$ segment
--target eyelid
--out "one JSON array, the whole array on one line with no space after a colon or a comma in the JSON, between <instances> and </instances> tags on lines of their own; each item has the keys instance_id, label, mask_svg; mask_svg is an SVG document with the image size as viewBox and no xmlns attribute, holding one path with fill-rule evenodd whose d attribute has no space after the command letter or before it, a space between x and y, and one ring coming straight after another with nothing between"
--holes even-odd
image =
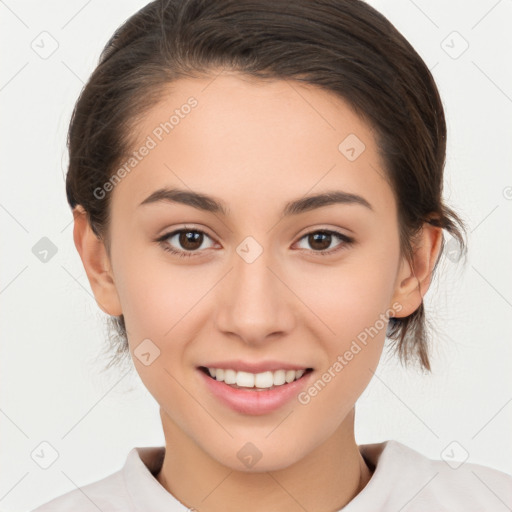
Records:
<instances>
[{"instance_id":1,"label":"eyelid","mask_svg":"<svg viewBox=\"0 0 512 512\"><path fill-rule=\"evenodd\" d=\"M337 233L344 236L348 238L352 238L352 235L344 232L354 233L353 231L347 228L343 228L338 226L320 225L314 224L309 226L298 232L302 234L297 235L298 238L301 238L308 234L315 233L320 231L333 233Z\"/></svg>"}]
</instances>

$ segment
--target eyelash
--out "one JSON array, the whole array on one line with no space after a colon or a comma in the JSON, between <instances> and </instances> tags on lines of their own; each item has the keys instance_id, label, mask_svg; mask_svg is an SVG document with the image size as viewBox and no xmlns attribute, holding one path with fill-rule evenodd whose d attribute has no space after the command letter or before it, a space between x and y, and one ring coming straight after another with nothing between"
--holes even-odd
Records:
<instances>
[{"instance_id":1,"label":"eyelash","mask_svg":"<svg viewBox=\"0 0 512 512\"><path fill-rule=\"evenodd\" d=\"M210 238L208 234L202 230L189 228L187 229L179 229L163 235L156 240L161 245L164 250L173 254L179 257L195 257L202 251L180 251L173 248L165 241L177 234L190 232L203 234ZM315 254L322 256L328 256L346 248L354 243L354 239L336 231L330 230L320 229L304 234L299 240L299 241L310 235L320 233L322 234L333 235L343 242L334 249L331 249L319 251L311 251Z\"/></svg>"}]
</instances>

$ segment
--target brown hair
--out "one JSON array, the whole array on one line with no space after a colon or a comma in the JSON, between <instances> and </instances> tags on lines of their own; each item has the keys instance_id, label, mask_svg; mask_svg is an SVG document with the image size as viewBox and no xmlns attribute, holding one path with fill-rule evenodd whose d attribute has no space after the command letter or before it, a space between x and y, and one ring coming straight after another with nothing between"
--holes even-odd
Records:
<instances>
[{"instance_id":1,"label":"brown hair","mask_svg":"<svg viewBox=\"0 0 512 512\"><path fill-rule=\"evenodd\" d=\"M318 86L343 98L373 129L398 206L401 252L410 259L412 255L412 242L425 221L443 228L458 242L461 255L466 253L464 222L443 203L442 194L446 146L446 126L442 103L432 75L418 53L387 19L372 7L359 0L155 0L126 20L116 31L104 48L98 64L81 93L74 108L68 132L69 164L66 180L67 199L72 209L80 203L87 213L91 227L110 253L109 224L109 196L99 200L93 192L108 181L135 143L136 121L161 99L164 87L178 77L206 77L219 67L267 79L291 79ZM428 342L423 302L414 313L405 318L390 318L387 335L393 342L403 364L416 357L424 369L430 371ZM114 360L129 353L123 315L109 319L116 335Z\"/></svg>"}]
</instances>

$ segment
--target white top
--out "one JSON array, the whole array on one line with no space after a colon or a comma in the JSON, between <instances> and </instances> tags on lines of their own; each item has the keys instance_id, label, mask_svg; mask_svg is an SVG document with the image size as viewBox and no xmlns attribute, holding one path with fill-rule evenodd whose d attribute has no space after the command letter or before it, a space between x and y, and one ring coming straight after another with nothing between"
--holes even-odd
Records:
<instances>
[{"instance_id":1,"label":"white top","mask_svg":"<svg viewBox=\"0 0 512 512\"><path fill-rule=\"evenodd\" d=\"M491 511L496 512L512 510L512 476L492 468L472 463L464 463L458 467L455 461L431 460L414 450L394 440L358 446L369 467L375 466L375 470L370 480L363 490L341 510L345 512L444 512L474 512ZM73 490L42 505L31 512L131 512L190 512L190 510L163 487L155 477L162 465L165 447L135 447L128 454L125 464L120 470L105 478Z\"/></svg>"}]
</instances>

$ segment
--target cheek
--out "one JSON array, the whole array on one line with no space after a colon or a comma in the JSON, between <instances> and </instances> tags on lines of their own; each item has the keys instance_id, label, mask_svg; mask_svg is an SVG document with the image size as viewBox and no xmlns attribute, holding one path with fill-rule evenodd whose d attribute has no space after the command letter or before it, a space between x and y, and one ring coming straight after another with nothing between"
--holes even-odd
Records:
<instances>
[{"instance_id":1,"label":"cheek","mask_svg":"<svg viewBox=\"0 0 512 512\"><path fill-rule=\"evenodd\" d=\"M134 338L146 337L164 340L172 337L173 331L180 328L179 324L187 315L192 313L191 310L208 288L205 276L201 278L198 272L194 272L193 267L174 266L158 258L148 258L146 262L141 258L134 261L126 259L119 267L122 285L119 291L120 299L127 328Z\"/></svg>"},{"instance_id":2,"label":"cheek","mask_svg":"<svg viewBox=\"0 0 512 512\"><path fill-rule=\"evenodd\" d=\"M319 316L310 315L309 325L315 330L314 334L321 344L327 356L320 373L326 372L325 378L331 391L327 392L324 397L327 401L345 399L349 403L360 395L373 375L370 369L375 369L378 365L384 344L388 320L391 313L390 304L393 294L396 264L398 255L392 246L388 246L383 253L375 250L361 251L356 258L348 258L337 268L332 268L327 271L319 269L312 275L308 274L307 281L303 283L302 292L310 309Z\"/></svg>"},{"instance_id":3,"label":"cheek","mask_svg":"<svg viewBox=\"0 0 512 512\"><path fill-rule=\"evenodd\" d=\"M332 283L324 297L320 297L312 308L322 312L322 322L329 326L328 331L323 324L315 334L326 356L317 372L317 378L298 400L306 409L309 418L323 418L322 428L327 430L336 428L341 422L369 384L379 363L384 345L387 323L386 313L389 294L382 291L387 289L384 281L377 281L367 273L359 274L352 272L349 277L339 280L340 287Z\"/></svg>"},{"instance_id":4,"label":"cheek","mask_svg":"<svg viewBox=\"0 0 512 512\"><path fill-rule=\"evenodd\" d=\"M317 269L313 272L304 273L307 277L302 280L302 284L298 293L304 297L304 301L318 317L318 323L323 325L323 333L328 333L342 345L366 329L376 325L382 328L382 321L377 322L381 314L385 314L389 307L393 292L395 263L393 258L382 259L366 258L362 255L358 255L356 259L344 262L338 268L332 267L328 270Z\"/></svg>"},{"instance_id":5,"label":"cheek","mask_svg":"<svg viewBox=\"0 0 512 512\"><path fill-rule=\"evenodd\" d=\"M159 404L164 404L173 410L180 411L190 407L190 397L180 384L183 379L183 368L191 364L186 359L186 341L194 338L196 334L195 329L201 329L197 322L190 322L194 314L194 307L209 288L205 283L194 282L194 272L183 267L173 267L154 258L145 263L139 257L136 262L126 259L124 264L119 266L123 284L120 295L128 336L129 345L135 367L145 386ZM144 359L144 353L149 353L149 361ZM199 279L196 272L195 281Z\"/></svg>"}]
</instances>

